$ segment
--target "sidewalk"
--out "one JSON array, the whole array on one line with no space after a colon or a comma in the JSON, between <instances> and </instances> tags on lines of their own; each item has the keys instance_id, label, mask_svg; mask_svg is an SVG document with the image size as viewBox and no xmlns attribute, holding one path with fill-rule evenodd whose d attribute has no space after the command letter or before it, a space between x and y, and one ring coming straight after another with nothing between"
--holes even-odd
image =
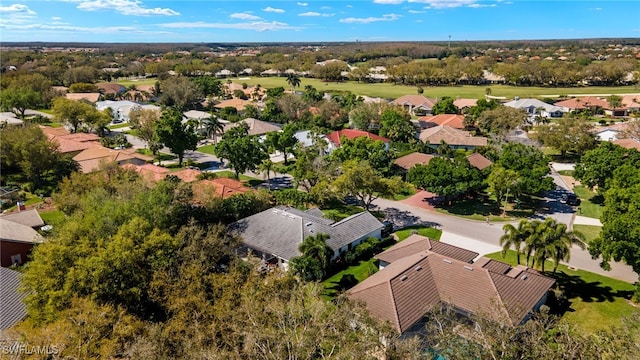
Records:
<instances>
[{"instance_id":1,"label":"sidewalk","mask_svg":"<svg viewBox=\"0 0 640 360\"><path fill-rule=\"evenodd\" d=\"M602 227L603 225L599 219L582 216L575 216L573 223L573 225L585 225L598 226Z\"/></svg>"}]
</instances>

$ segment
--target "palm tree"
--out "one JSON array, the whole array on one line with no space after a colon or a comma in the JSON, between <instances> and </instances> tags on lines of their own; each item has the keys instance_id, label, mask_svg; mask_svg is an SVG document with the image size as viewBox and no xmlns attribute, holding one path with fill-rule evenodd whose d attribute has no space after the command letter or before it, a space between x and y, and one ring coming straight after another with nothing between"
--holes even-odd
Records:
<instances>
[{"instance_id":1,"label":"palm tree","mask_svg":"<svg viewBox=\"0 0 640 360\"><path fill-rule=\"evenodd\" d=\"M586 248L583 235L579 232L567 231L567 226L561 223L557 223L555 219L547 218L543 224L541 244L536 251L536 259L541 262L541 271L544 272L545 265L545 261L550 258L554 261L554 267L553 272L556 272L560 261L569 261L570 257L570 251L573 244L577 245L582 249Z\"/></svg>"},{"instance_id":2,"label":"palm tree","mask_svg":"<svg viewBox=\"0 0 640 360\"><path fill-rule=\"evenodd\" d=\"M523 252L522 245L525 244L528 233L529 221L523 218L519 223L517 228L511 224L507 224L502 227L505 233L500 239L500 244L503 248L502 255L504 257L509 249L513 247L516 252L517 256L517 263L520 264L520 256Z\"/></svg>"},{"instance_id":3,"label":"palm tree","mask_svg":"<svg viewBox=\"0 0 640 360\"><path fill-rule=\"evenodd\" d=\"M265 175L266 173L266 178L268 186L268 189L271 190L270 177L270 172L272 171L274 164L270 159L266 159L259 165L259 169L264 172Z\"/></svg>"},{"instance_id":4,"label":"palm tree","mask_svg":"<svg viewBox=\"0 0 640 360\"><path fill-rule=\"evenodd\" d=\"M291 91L294 92L294 88L300 86L301 82L300 78L295 74L288 74L287 77L286 81L291 87Z\"/></svg>"},{"instance_id":5,"label":"palm tree","mask_svg":"<svg viewBox=\"0 0 640 360\"><path fill-rule=\"evenodd\" d=\"M535 264L536 259L535 254L537 249L541 248L542 242L541 243L542 236L542 232L544 227L544 223L538 220L533 220L535 221L528 222L526 229L526 234L524 252L526 252L526 265L533 268ZM531 258L531 264L529 261Z\"/></svg>"},{"instance_id":6,"label":"palm tree","mask_svg":"<svg viewBox=\"0 0 640 360\"><path fill-rule=\"evenodd\" d=\"M203 124L206 132L209 137L213 136L214 143L217 143L217 137L218 133L221 133L224 128L224 124L218 119L218 117L211 113L211 116L207 118L203 119Z\"/></svg>"},{"instance_id":7,"label":"palm tree","mask_svg":"<svg viewBox=\"0 0 640 360\"><path fill-rule=\"evenodd\" d=\"M302 255L293 259L292 260L292 264L293 270L299 273L309 280L321 280L325 275L333 254L333 252L326 244L326 240L329 239L329 235L320 233L313 236L309 236L300 244L298 248Z\"/></svg>"}]
</instances>

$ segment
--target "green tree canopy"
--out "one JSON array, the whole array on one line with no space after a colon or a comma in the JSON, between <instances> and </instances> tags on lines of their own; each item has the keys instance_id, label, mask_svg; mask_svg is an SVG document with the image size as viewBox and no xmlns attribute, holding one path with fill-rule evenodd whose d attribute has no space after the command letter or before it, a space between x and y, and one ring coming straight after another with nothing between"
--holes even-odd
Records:
<instances>
[{"instance_id":1,"label":"green tree canopy","mask_svg":"<svg viewBox=\"0 0 640 360\"><path fill-rule=\"evenodd\" d=\"M2 109L14 112L24 120L26 109L34 109L40 106L43 101L40 94L27 87L10 87L0 92L0 101Z\"/></svg>"},{"instance_id":2,"label":"green tree canopy","mask_svg":"<svg viewBox=\"0 0 640 360\"><path fill-rule=\"evenodd\" d=\"M640 152L634 149L627 149L607 141L596 148L585 153L576 164L575 168L574 177L590 188L596 188L599 193L604 194L609 187L608 183L612 180L614 171L619 167L625 164L634 165L640 168Z\"/></svg>"},{"instance_id":3,"label":"green tree canopy","mask_svg":"<svg viewBox=\"0 0 640 360\"><path fill-rule=\"evenodd\" d=\"M589 150L593 149L597 146L597 142L595 136L591 131L593 127L593 123L583 117L563 117L554 124L545 125L541 126L534 137L544 145L560 151L563 158L569 151L580 155Z\"/></svg>"},{"instance_id":4,"label":"green tree canopy","mask_svg":"<svg viewBox=\"0 0 640 360\"><path fill-rule=\"evenodd\" d=\"M505 169L500 166L494 166L487 179L488 189L489 192L495 195L498 205L502 204L503 198L505 202L509 200L505 197L510 191L514 196L520 179L518 173L513 170ZM506 204L505 209L506 211Z\"/></svg>"},{"instance_id":5,"label":"green tree canopy","mask_svg":"<svg viewBox=\"0 0 640 360\"><path fill-rule=\"evenodd\" d=\"M487 133L493 133L502 136L521 125L525 124L528 115L522 110L504 106L495 107L497 108L484 110L477 118L477 126L483 131Z\"/></svg>"},{"instance_id":6,"label":"green tree canopy","mask_svg":"<svg viewBox=\"0 0 640 360\"><path fill-rule=\"evenodd\" d=\"M416 130L415 126L411 123L409 114L397 108L387 108L382 113L380 119L380 129L379 134L382 136L387 137L391 140L397 142L413 142L415 139Z\"/></svg>"},{"instance_id":7,"label":"green tree canopy","mask_svg":"<svg viewBox=\"0 0 640 360\"><path fill-rule=\"evenodd\" d=\"M228 161L230 167L234 170L236 179L239 178L239 175L249 170L253 171L256 170L263 160L267 159L268 155L262 143L260 143L259 139L248 135L248 126L243 123L241 125L235 126L226 131L222 138L215 147L215 152L217 156Z\"/></svg>"},{"instance_id":8,"label":"green tree canopy","mask_svg":"<svg viewBox=\"0 0 640 360\"><path fill-rule=\"evenodd\" d=\"M335 150L330 154L330 158L337 161L342 162L350 160L362 161L366 160L375 169L380 173L385 173L389 171L393 158L391 151L386 150L386 145L381 141L372 139L366 136L362 136L354 139L343 138L339 148Z\"/></svg>"},{"instance_id":9,"label":"green tree canopy","mask_svg":"<svg viewBox=\"0 0 640 360\"><path fill-rule=\"evenodd\" d=\"M307 281L319 281L323 279L327 273L333 253L333 250L326 245L326 241L330 237L326 234L319 233L314 236L309 236L300 244L298 248L301 253L300 257L295 257L290 260L291 271Z\"/></svg>"},{"instance_id":10,"label":"green tree canopy","mask_svg":"<svg viewBox=\"0 0 640 360\"><path fill-rule=\"evenodd\" d=\"M196 103L201 100L203 95L198 88L199 87L186 77L182 76L173 76L160 83L162 94L160 98L160 102L165 105L171 107L177 107L182 111L195 108Z\"/></svg>"},{"instance_id":11,"label":"green tree canopy","mask_svg":"<svg viewBox=\"0 0 640 360\"><path fill-rule=\"evenodd\" d=\"M459 110L454 104L454 99L446 96L441 99L433 106L432 111L433 115L444 114L458 114Z\"/></svg>"},{"instance_id":12,"label":"green tree canopy","mask_svg":"<svg viewBox=\"0 0 640 360\"><path fill-rule=\"evenodd\" d=\"M343 196L354 196L362 206L368 210L375 199L381 196L392 196L399 191L401 184L401 180L397 178L388 179L380 176L374 168L366 161L348 160L343 163L341 169L341 174L333 181L332 186L335 192Z\"/></svg>"},{"instance_id":13,"label":"green tree canopy","mask_svg":"<svg viewBox=\"0 0 640 360\"><path fill-rule=\"evenodd\" d=\"M188 122L183 123L183 113L176 108L169 108L164 110L159 120L156 125L156 131L159 141L169 148L173 154L178 155L179 165L181 167L184 155L187 150L197 150L198 138L194 123Z\"/></svg>"},{"instance_id":14,"label":"green tree canopy","mask_svg":"<svg viewBox=\"0 0 640 360\"><path fill-rule=\"evenodd\" d=\"M482 175L478 169L471 166L466 158L452 159L440 157L435 157L426 165L415 165L407 174L407 181L416 186L445 197L457 197L477 192L483 189L484 185Z\"/></svg>"},{"instance_id":15,"label":"green tree canopy","mask_svg":"<svg viewBox=\"0 0 640 360\"><path fill-rule=\"evenodd\" d=\"M278 151L283 154L284 160L284 164L288 166L288 155L293 153L294 148L298 141L294 135L295 133L295 129L293 125L288 124L283 127L282 131L273 132L267 133L266 137L266 141L267 145Z\"/></svg>"},{"instance_id":16,"label":"green tree canopy","mask_svg":"<svg viewBox=\"0 0 640 360\"><path fill-rule=\"evenodd\" d=\"M524 194L535 195L543 191L548 191L554 188L553 179L547 176L550 172L549 163L548 159L540 150L530 146L516 143L508 143L503 146L496 162L496 164L508 170L512 170L516 172L519 178L518 184L515 189L516 195Z\"/></svg>"}]
</instances>

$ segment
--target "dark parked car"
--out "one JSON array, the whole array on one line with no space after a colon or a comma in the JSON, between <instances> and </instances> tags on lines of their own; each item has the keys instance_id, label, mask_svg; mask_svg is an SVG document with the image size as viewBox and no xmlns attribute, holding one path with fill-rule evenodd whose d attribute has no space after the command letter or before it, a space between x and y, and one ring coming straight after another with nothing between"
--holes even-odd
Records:
<instances>
[{"instance_id":1,"label":"dark parked car","mask_svg":"<svg viewBox=\"0 0 640 360\"><path fill-rule=\"evenodd\" d=\"M574 206L579 204L579 200L575 194L568 194L567 197L566 203L569 205Z\"/></svg>"}]
</instances>

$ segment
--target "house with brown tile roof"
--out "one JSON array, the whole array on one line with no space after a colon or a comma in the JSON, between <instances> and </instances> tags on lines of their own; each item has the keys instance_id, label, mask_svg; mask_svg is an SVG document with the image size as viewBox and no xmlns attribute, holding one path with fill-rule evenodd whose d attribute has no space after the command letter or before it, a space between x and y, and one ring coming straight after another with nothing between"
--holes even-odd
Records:
<instances>
[{"instance_id":1,"label":"house with brown tile roof","mask_svg":"<svg viewBox=\"0 0 640 360\"><path fill-rule=\"evenodd\" d=\"M468 263L472 263L475 258L479 256L479 253L448 244L417 234L412 234L404 240L397 243L381 253L374 256L375 259L379 260L379 268L382 269L393 262L420 252L429 251L437 253L444 256Z\"/></svg>"},{"instance_id":2,"label":"house with brown tile roof","mask_svg":"<svg viewBox=\"0 0 640 360\"><path fill-rule=\"evenodd\" d=\"M492 165L492 161L488 159L482 155L478 153L474 153L472 154L467 156L467 159L471 165L475 167L480 170L485 170L483 169L487 168Z\"/></svg>"},{"instance_id":3,"label":"house with brown tile roof","mask_svg":"<svg viewBox=\"0 0 640 360\"><path fill-rule=\"evenodd\" d=\"M410 114L415 115L426 115L431 114L432 108L437 103L435 99L428 98L422 95L404 95L393 101L391 103L402 107L406 109Z\"/></svg>"},{"instance_id":4,"label":"house with brown tile roof","mask_svg":"<svg viewBox=\"0 0 640 360\"><path fill-rule=\"evenodd\" d=\"M186 168L188 169L185 169L170 173L168 175L177 177L183 181L188 183L196 181L200 175L202 173L200 169L192 169Z\"/></svg>"},{"instance_id":5,"label":"house with brown tile roof","mask_svg":"<svg viewBox=\"0 0 640 360\"><path fill-rule=\"evenodd\" d=\"M418 138L433 148L437 148L441 143L443 141L454 149L460 149L471 150L480 146L486 146L488 139L485 137L477 137L471 136L469 132L460 130L447 126L435 126L421 131Z\"/></svg>"},{"instance_id":6,"label":"house with brown tile roof","mask_svg":"<svg viewBox=\"0 0 640 360\"><path fill-rule=\"evenodd\" d=\"M56 135L52 133L50 134L46 134L49 139L59 145L58 150L59 153L68 155L73 157L82 151L94 147L100 147L100 138L97 134L81 133L66 134Z\"/></svg>"},{"instance_id":7,"label":"house with brown tile roof","mask_svg":"<svg viewBox=\"0 0 640 360\"><path fill-rule=\"evenodd\" d=\"M412 168L417 165L426 165L436 156L429 154L425 154L418 152L413 153L409 154L396 159L394 162L395 165L403 169L408 170Z\"/></svg>"},{"instance_id":8,"label":"house with brown tile roof","mask_svg":"<svg viewBox=\"0 0 640 360\"><path fill-rule=\"evenodd\" d=\"M123 168L130 169L137 172L141 177L147 181L151 182L155 182L163 180L171 171L164 167L159 166L152 164L146 164L138 165L130 163L127 163L122 165Z\"/></svg>"},{"instance_id":9,"label":"house with brown tile roof","mask_svg":"<svg viewBox=\"0 0 640 360\"><path fill-rule=\"evenodd\" d=\"M216 178L214 179L200 180L192 186L194 199L198 203L202 203L211 197L216 197L226 199L232 196L249 192L253 192L254 190L246 186L241 182L237 180L228 178Z\"/></svg>"},{"instance_id":10,"label":"house with brown tile roof","mask_svg":"<svg viewBox=\"0 0 640 360\"><path fill-rule=\"evenodd\" d=\"M387 259L392 261L380 271L371 276L348 291L349 298L364 303L372 315L388 322L400 333L419 329L420 322L429 310L440 304L446 304L451 306L463 315L479 315L512 326L523 323L546 301L548 293L556 281L522 265L514 267L484 257L472 264L465 260L474 255L450 246L439 249L434 246L436 242L413 238L412 243L405 245L400 243L389 249L398 252L396 256L384 255ZM395 246L418 249L418 252L402 257ZM430 249L420 250L430 245Z\"/></svg>"},{"instance_id":11,"label":"house with brown tile roof","mask_svg":"<svg viewBox=\"0 0 640 360\"><path fill-rule=\"evenodd\" d=\"M128 163L139 165L141 165L154 159L152 157L140 154L133 149L115 150L100 146L96 146L84 150L72 158L80 165L81 172L86 173L94 172L99 169L100 163L105 162L115 162L120 165Z\"/></svg>"},{"instance_id":12,"label":"house with brown tile roof","mask_svg":"<svg viewBox=\"0 0 640 360\"><path fill-rule=\"evenodd\" d=\"M91 103L95 103L99 101L101 99L102 95L101 93L68 93L64 95L68 99L79 101L83 100Z\"/></svg>"},{"instance_id":13,"label":"house with brown tile roof","mask_svg":"<svg viewBox=\"0 0 640 360\"><path fill-rule=\"evenodd\" d=\"M243 111L247 105L251 104L251 102L247 100L238 99L234 98L234 99L223 100L215 104L214 107L218 109L222 109L226 107L233 107L237 109L239 111Z\"/></svg>"},{"instance_id":14,"label":"house with brown tile roof","mask_svg":"<svg viewBox=\"0 0 640 360\"><path fill-rule=\"evenodd\" d=\"M421 128L421 129L425 129L437 126L447 126L461 130L465 129L464 122L465 115L449 114L437 114L439 115L419 117L418 122Z\"/></svg>"},{"instance_id":15,"label":"house with brown tile roof","mask_svg":"<svg viewBox=\"0 0 640 360\"><path fill-rule=\"evenodd\" d=\"M622 106L626 108L630 112L640 112L640 95L636 94L634 95L624 95L622 98Z\"/></svg>"},{"instance_id":16,"label":"house with brown tile roof","mask_svg":"<svg viewBox=\"0 0 640 360\"><path fill-rule=\"evenodd\" d=\"M553 105L563 108L561 109L565 112L571 112L579 110L585 110L587 109L594 110L595 108L610 109L610 107L607 101L593 96L585 96L583 97L578 97L569 99L562 101L557 102Z\"/></svg>"},{"instance_id":17,"label":"house with brown tile roof","mask_svg":"<svg viewBox=\"0 0 640 360\"><path fill-rule=\"evenodd\" d=\"M640 140L631 138L624 138L626 139L621 139L613 141L612 143L628 149L635 149L639 151L640 151Z\"/></svg>"},{"instance_id":18,"label":"house with brown tile roof","mask_svg":"<svg viewBox=\"0 0 640 360\"><path fill-rule=\"evenodd\" d=\"M338 148L341 144L342 138L345 138L351 140L361 137L367 137L373 140L382 141L385 145L385 149L388 149L390 141L390 139L381 136L365 131L353 129L346 129L342 130L335 131L327 135L326 136L330 144L329 148L332 150Z\"/></svg>"},{"instance_id":19,"label":"house with brown tile roof","mask_svg":"<svg viewBox=\"0 0 640 360\"><path fill-rule=\"evenodd\" d=\"M477 105L478 99L471 99L461 98L460 99L456 99L453 103L461 112L465 113L468 109Z\"/></svg>"},{"instance_id":20,"label":"house with brown tile roof","mask_svg":"<svg viewBox=\"0 0 640 360\"><path fill-rule=\"evenodd\" d=\"M30 226L17 222L12 221L11 218L0 217L0 266L4 267L8 267L14 264L21 264L27 261L31 251L35 244L41 243L43 240L42 236Z\"/></svg>"},{"instance_id":21,"label":"house with brown tile roof","mask_svg":"<svg viewBox=\"0 0 640 360\"><path fill-rule=\"evenodd\" d=\"M117 95L126 91L126 89L123 85L115 83L99 83L95 84L98 89L99 92L103 94Z\"/></svg>"},{"instance_id":22,"label":"house with brown tile roof","mask_svg":"<svg viewBox=\"0 0 640 360\"><path fill-rule=\"evenodd\" d=\"M264 135L270 132L280 131L284 125L275 123L269 122L264 121L253 118L247 118L235 123L229 123L224 126L223 132L227 131L231 128L243 123L247 125L249 129L247 135L254 136Z\"/></svg>"}]
</instances>

